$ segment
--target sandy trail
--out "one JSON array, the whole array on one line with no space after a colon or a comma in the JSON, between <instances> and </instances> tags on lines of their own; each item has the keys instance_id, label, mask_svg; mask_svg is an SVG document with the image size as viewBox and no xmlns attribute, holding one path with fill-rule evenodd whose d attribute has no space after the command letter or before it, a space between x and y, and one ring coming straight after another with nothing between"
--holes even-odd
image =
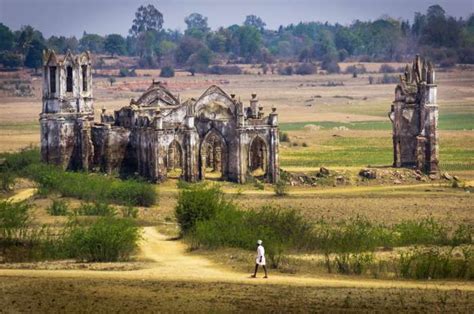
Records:
<instances>
[{"instance_id":1,"label":"sandy trail","mask_svg":"<svg viewBox=\"0 0 474 314\"><path fill-rule=\"evenodd\" d=\"M413 289L429 289L474 291L474 284L469 282L437 281L418 281L380 280L361 278L327 278L275 275L270 272L268 280L260 277L256 279L250 278L250 274L237 272L222 267L203 257L188 253L186 244L181 241L170 239L166 236L157 232L156 227L144 227L143 232L143 237L140 243L140 251L137 259L149 261L149 268L130 271L104 271L82 270L47 270L13 269L0 269L0 276L49 277L76 278L80 277L99 278L106 280L120 279L139 280L153 280L209 282L223 282L253 284L269 284L326 287L392 288ZM36 189L23 189L9 199L13 201L22 201L34 195Z\"/></svg>"}]
</instances>

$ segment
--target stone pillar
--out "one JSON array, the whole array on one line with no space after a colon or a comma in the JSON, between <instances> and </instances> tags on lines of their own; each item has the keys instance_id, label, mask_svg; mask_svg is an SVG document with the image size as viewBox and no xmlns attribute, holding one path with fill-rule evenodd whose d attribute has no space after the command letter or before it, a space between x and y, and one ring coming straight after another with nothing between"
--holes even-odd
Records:
<instances>
[{"instance_id":1,"label":"stone pillar","mask_svg":"<svg viewBox=\"0 0 474 314\"><path fill-rule=\"evenodd\" d=\"M258 102L257 95L258 94L254 93L251 95L252 97L250 101L251 114L251 118L257 118L258 112Z\"/></svg>"},{"instance_id":2,"label":"stone pillar","mask_svg":"<svg viewBox=\"0 0 474 314\"><path fill-rule=\"evenodd\" d=\"M272 183L276 183L280 178L279 159L279 136L278 119L278 115L274 106L269 116L269 122L271 126L270 132L269 151L269 178Z\"/></svg>"}]
</instances>

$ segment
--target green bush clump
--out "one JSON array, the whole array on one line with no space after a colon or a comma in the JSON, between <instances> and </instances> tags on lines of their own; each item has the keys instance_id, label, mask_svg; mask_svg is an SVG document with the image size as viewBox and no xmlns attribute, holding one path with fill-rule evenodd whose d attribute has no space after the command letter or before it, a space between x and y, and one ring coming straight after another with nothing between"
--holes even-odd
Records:
<instances>
[{"instance_id":1,"label":"green bush clump","mask_svg":"<svg viewBox=\"0 0 474 314\"><path fill-rule=\"evenodd\" d=\"M69 207L66 201L62 200L53 200L53 203L47 209L47 211L50 215L55 216L63 216L68 215L69 211Z\"/></svg>"},{"instance_id":2,"label":"green bush clump","mask_svg":"<svg viewBox=\"0 0 474 314\"><path fill-rule=\"evenodd\" d=\"M81 206L74 211L76 215L85 216L112 216L116 215L116 211L113 207L106 203L100 202L95 202L93 203L85 203L81 204Z\"/></svg>"},{"instance_id":3,"label":"green bush clump","mask_svg":"<svg viewBox=\"0 0 474 314\"><path fill-rule=\"evenodd\" d=\"M14 242L22 239L26 236L30 222L30 217L29 212L30 206L26 202L22 202L0 201L0 241L5 243Z\"/></svg>"},{"instance_id":4,"label":"green bush clump","mask_svg":"<svg viewBox=\"0 0 474 314\"><path fill-rule=\"evenodd\" d=\"M455 248L445 249L437 247L425 248L416 248L404 253L401 253L399 261L399 272L401 277L419 279L432 279L453 278L474 280L474 252L471 246L463 246L457 248L458 253L454 254Z\"/></svg>"},{"instance_id":5,"label":"green bush clump","mask_svg":"<svg viewBox=\"0 0 474 314\"><path fill-rule=\"evenodd\" d=\"M160 77L168 78L176 76L175 75L175 71L173 67L171 66L165 66L161 68Z\"/></svg>"},{"instance_id":6,"label":"green bush clump","mask_svg":"<svg viewBox=\"0 0 474 314\"><path fill-rule=\"evenodd\" d=\"M51 165L39 164L31 164L25 169L26 175L39 183L41 188L49 191L53 190L58 192L67 197L74 197L88 201L110 202L127 205L151 206L158 200L153 185L148 183L132 180L121 180L100 175L77 172L67 172Z\"/></svg>"},{"instance_id":7,"label":"green bush clump","mask_svg":"<svg viewBox=\"0 0 474 314\"><path fill-rule=\"evenodd\" d=\"M233 201L226 200L224 194L217 185L210 186L205 184L186 185L179 193L175 214L182 233L185 234L192 230L198 220L208 220L216 216L221 211L236 208L232 202Z\"/></svg>"},{"instance_id":8,"label":"green bush clump","mask_svg":"<svg viewBox=\"0 0 474 314\"><path fill-rule=\"evenodd\" d=\"M448 244L448 230L433 218L431 217L418 221L410 220L404 221L394 226L395 231L399 235L399 239L397 239L397 244L402 246L406 245L419 244Z\"/></svg>"},{"instance_id":9,"label":"green bush clump","mask_svg":"<svg viewBox=\"0 0 474 314\"><path fill-rule=\"evenodd\" d=\"M88 262L111 262L128 259L137 247L138 240L140 239L140 230L132 220L107 216L98 219L90 225L81 224L76 221L71 222L65 235L64 241L69 257Z\"/></svg>"}]
</instances>

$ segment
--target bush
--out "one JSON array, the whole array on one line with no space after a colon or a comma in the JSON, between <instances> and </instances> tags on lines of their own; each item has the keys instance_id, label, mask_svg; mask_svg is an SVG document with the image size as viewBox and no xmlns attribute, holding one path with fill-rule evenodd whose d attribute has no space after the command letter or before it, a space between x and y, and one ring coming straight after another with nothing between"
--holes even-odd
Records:
<instances>
[{"instance_id":1,"label":"bush","mask_svg":"<svg viewBox=\"0 0 474 314\"><path fill-rule=\"evenodd\" d=\"M10 242L14 240L18 240L23 239L27 232L29 227L30 219L29 211L30 207L27 203L23 202L0 201L0 242Z\"/></svg>"},{"instance_id":2,"label":"bush","mask_svg":"<svg viewBox=\"0 0 474 314\"><path fill-rule=\"evenodd\" d=\"M8 171L4 171L0 172L0 190L5 192L9 192L11 191L14 184L15 184L16 176L13 172L6 170Z\"/></svg>"},{"instance_id":3,"label":"bush","mask_svg":"<svg viewBox=\"0 0 474 314\"><path fill-rule=\"evenodd\" d=\"M404 221L394 226L395 232L400 235L397 244L402 246L416 244L448 244L448 233L445 227L431 217L430 218L424 219L420 221Z\"/></svg>"},{"instance_id":4,"label":"bush","mask_svg":"<svg viewBox=\"0 0 474 314\"><path fill-rule=\"evenodd\" d=\"M234 204L230 201L226 200L223 193L217 185L209 186L206 184L196 184L194 185L190 185L180 191L178 196L178 200L175 212L178 224L179 224L182 234L186 234L193 229L197 221L208 220L216 216L220 211L227 210L234 208Z\"/></svg>"},{"instance_id":5,"label":"bush","mask_svg":"<svg viewBox=\"0 0 474 314\"><path fill-rule=\"evenodd\" d=\"M135 71L135 69L131 69L131 70L127 68L120 68L119 72L119 76L122 77L136 77L137 75Z\"/></svg>"},{"instance_id":6,"label":"bush","mask_svg":"<svg viewBox=\"0 0 474 314\"><path fill-rule=\"evenodd\" d=\"M274 186L274 191L277 196L284 196L288 194L288 188L287 183L285 180L281 180L281 179L277 181Z\"/></svg>"},{"instance_id":7,"label":"bush","mask_svg":"<svg viewBox=\"0 0 474 314\"><path fill-rule=\"evenodd\" d=\"M456 255L454 247L448 250L441 248L413 249L400 255L399 264L399 273L401 277L419 279L434 279L453 278L466 279L470 280L474 279L474 256L472 247L458 247Z\"/></svg>"},{"instance_id":8,"label":"bush","mask_svg":"<svg viewBox=\"0 0 474 314\"><path fill-rule=\"evenodd\" d=\"M75 213L76 215L87 216L112 216L116 215L116 210L111 206L105 203L100 202L97 202L93 203L86 203L82 204L79 208L75 209Z\"/></svg>"},{"instance_id":9,"label":"bush","mask_svg":"<svg viewBox=\"0 0 474 314\"><path fill-rule=\"evenodd\" d=\"M293 67L290 65L283 67L279 67L278 70L278 74L281 75L286 75L290 76L293 75Z\"/></svg>"},{"instance_id":10,"label":"bush","mask_svg":"<svg viewBox=\"0 0 474 314\"><path fill-rule=\"evenodd\" d=\"M289 138L288 133L284 132L280 132L279 135L279 141L282 142L289 142Z\"/></svg>"},{"instance_id":11,"label":"bush","mask_svg":"<svg viewBox=\"0 0 474 314\"><path fill-rule=\"evenodd\" d=\"M140 230L132 220L107 216L98 219L90 225L82 225L75 221L71 222L69 227L65 236L65 245L71 258L75 258L82 261L91 262L111 262L128 259L137 247L138 240L140 239Z\"/></svg>"},{"instance_id":12,"label":"bush","mask_svg":"<svg viewBox=\"0 0 474 314\"><path fill-rule=\"evenodd\" d=\"M379 69L379 73L395 73L398 71L395 68L387 64L382 64Z\"/></svg>"},{"instance_id":13,"label":"bush","mask_svg":"<svg viewBox=\"0 0 474 314\"><path fill-rule=\"evenodd\" d=\"M314 65L310 63L305 63L298 65L295 69L295 73L299 75L308 75L315 74L317 71L317 67Z\"/></svg>"},{"instance_id":14,"label":"bush","mask_svg":"<svg viewBox=\"0 0 474 314\"><path fill-rule=\"evenodd\" d=\"M110 202L127 205L150 206L154 204L157 200L154 186L148 183L132 180L121 180L95 174L90 174L78 172L67 172L54 166L42 164L32 164L26 168L25 172L28 177L38 182L41 188L51 191L52 190L56 191L67 197L74 197L88 201L106 202Z\"/></svg>"},{"instance_id":15,"label":"bush","mask_svg":"<svg viewBox=\"0 0 474 314\"><path fill-rule=\"evenodd\" d=\"M212 74L223 75L238 75L242 74L242 71L240 67L233 65L235 66L224 66L216 65L208 68L208 73Z\"/></svg>"},{"instance_id":16,"label":"bush","mask_svg":"<svg viewBox=\"0 0 474 314\"><path fill-rule=\"evenodd\" d=\"M327 70L325 71L330 74L334 73L338 73L340 72L340 68L337 62L337 61L327 58L321 63L321 67L323 70Z\"/></svg>"},{"instance_id":17,"label":"bush","mask_svg":"<svg viewBox=\"0 0 474 314\"><path fill-rule=\"evenodd\" d=\"M47 208L47 211L50 215L55 216L64 216L68 214L69 212L69 208L67 202L63 200L53 200L53 202L51 206Z\"/></svg>"},{"instance_id":18,"label":"bush","mask_svg":"<svg viewBox=\"0 0 474 314\"><path fill-rule=\"evenodd\" d=\"M168 78L173 77L175 76L175 72L173 67L171 66L164 66L163 68L162 66L160 73L160 77Z\"/></svg>"},{"instance_id":19,"label":"bush","mask_svg":"<svg viewBox=\"0 0 474 314\"><path fill-rule=\"evenodd\" d=\"M351 65L347 67L345 71L346 74L352 74L356 76L359 74L363 74L367 72L367 71L364 65Z\"/></svg>"},{"instance_id":20,"label":"bush","mask_svg":"<svg viewBox=\"0 0 474 314\"><path fill-rule=\"evenodd\" d=\"M138 216L138 209L132 206L127 206L122 208L122 216L125 218L137 218Z\"/></svg>"}]
</instances>

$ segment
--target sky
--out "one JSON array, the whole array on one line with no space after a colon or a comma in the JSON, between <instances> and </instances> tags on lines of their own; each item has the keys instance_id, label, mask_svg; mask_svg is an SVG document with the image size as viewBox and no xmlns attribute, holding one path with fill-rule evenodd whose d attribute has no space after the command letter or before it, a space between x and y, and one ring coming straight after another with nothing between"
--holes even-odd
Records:
<instances>
[{"instance_id":1,"label":"sky","mask_svg":"<svg viewBox=\"0 0 474 314\"><path fill-rule=\"evenodd\" d=\"M247 15L254 14L261 17L270 29L276 29L281 25L287 25L291 23L314 21L336 23L346 25L357 19L364 21L376 19L384 15L388 15L392 17L413 20L414 12L420 12L425 13L427 8L433 4L439 4L444 8L448 15L466 18L474 12L474 0L158 0L14 0L0 0L0 22L15 30L28 24L39 30L47 37L54 35L74 36L81 37L84 31L104 35L114 33L126 35L132 23L136 9L143 4L152 4L164 15L164 28L184 30L185 26L184 19L187 15L196 12L208 17L209 26L214 29L220 26L228 26L234 24L241 24Z\"/></svg>"}]
</instances>

